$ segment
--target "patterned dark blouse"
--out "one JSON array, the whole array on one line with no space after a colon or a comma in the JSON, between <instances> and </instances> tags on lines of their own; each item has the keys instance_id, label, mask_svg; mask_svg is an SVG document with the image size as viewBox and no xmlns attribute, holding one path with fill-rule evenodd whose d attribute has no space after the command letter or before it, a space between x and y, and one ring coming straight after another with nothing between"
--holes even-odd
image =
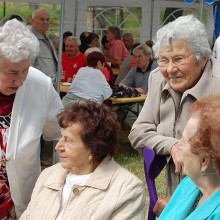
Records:
<instances>
[{"instance_id":1,"label":"patterned dark blouse","mask_svg":"<svg viewBox=\"0 0 220 220\"><path fill-rule=\"evenodd\" d=\"M10 96L6 96L0 93L0 159L4 158L6 155L7 143L10 124L12 112L12 108L15 96L15 94L14 94ZM15 211L14 209L14 205L11 197L8 179L6 169L6 162L0 162L0 220L7 220L16 219Z\"/></svg>"}]
</instances>

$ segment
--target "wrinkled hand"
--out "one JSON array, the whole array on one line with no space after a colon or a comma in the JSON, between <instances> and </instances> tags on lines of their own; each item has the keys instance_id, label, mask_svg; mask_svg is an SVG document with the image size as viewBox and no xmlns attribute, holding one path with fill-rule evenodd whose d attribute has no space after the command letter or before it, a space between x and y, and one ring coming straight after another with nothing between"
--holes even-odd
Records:
<instances>
[{"instance_id":1,"label":"wrinkled hand","mask_svg":"<svg viewBox=\"0 0 220 220\"><path fill-rule=\"evenodd\" d=\"M180 151L179 146L181 146L181 144L182 143L178 142L172 147L171 151L171 155L175 165L175 172L178 173L182 175L182 169L183 163L181 157L181 149Z\"/></svg>"},{"instance_id":2,"label":"wrinkled hand","mask_svg":"<svg viewBox=\"0 0 220 220\"><path fill-rule=\"evenodd\" d=\"M143 89L141 88L135 88L140 94L144 94L145 93Z\"/></svg>"},{"instance_id":3,"label":"wrinkled hand","mask_svg":"<svg viewBox=\"0 0 220 220\"><path fill-rule=\"evenodd\" d=\"M157 217L159 216L169 201L171 197L172 196L164 196L166 197L158 198L158 199L154 207L153 211Z\"/></svg>"}]
</instances>

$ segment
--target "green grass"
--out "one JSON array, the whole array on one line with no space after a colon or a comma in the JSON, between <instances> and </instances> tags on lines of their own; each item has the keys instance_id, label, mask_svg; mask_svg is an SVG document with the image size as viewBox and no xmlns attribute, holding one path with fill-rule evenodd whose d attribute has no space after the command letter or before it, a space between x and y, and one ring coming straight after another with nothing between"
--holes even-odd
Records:
<instances>
[{"instance_id":1,"label":"green grass","mask_svg":"<svg viewBox=\"0 0 220 220\"><path fill-rule=\"evenodd\" d=\"M129 127L124 129L126 130L121 130L119 137L119 141L120 145L119 151L115 157L115 160L122 166L131 172L135 175L145 183L146 183L144 173L144 168L143 164L144 164L143 160L143 156L139 155L137 151L132 148L130 143L128 139L128 135L130 131ZM159 196L165 196L166 189L165 170L165 168L156 179L156 183L157 191ZM148 195L147 185L146 187L146 195Z\"/></svg>"}]
</instances>

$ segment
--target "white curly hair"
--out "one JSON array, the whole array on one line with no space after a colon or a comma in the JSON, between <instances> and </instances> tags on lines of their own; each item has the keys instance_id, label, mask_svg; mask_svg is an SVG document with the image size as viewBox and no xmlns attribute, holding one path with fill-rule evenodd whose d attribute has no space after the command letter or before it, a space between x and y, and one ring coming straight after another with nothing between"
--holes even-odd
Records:
<instances>
[{"instance_id":1,"label":"white curly hair","mask_svg":"<svg viewBox=\"0 0 220 220\"><path fill-rule=\"evenodd\" d=\"M158 30L156 36L154 40L153 50L155 54L155 58L156 56L158 58L160 53L160 49L164 47L171 47L172 43L179 40L182 40L186 45L195 55L198 62L200 62L203 56L205 55L209 55L211 54L211 50L208 39L204 24L192 15L188 15L186 16L182 16L164 26Z\"/></svg>"},{"instance_id":2,"label":"white curly hair","mask_svg":"<svg viewBox=\"0 0 220 220\"><path fill-rule=\"evenodd\" d=\"M17 63L21 61L30 57L33 59L38 55L39 51L39 44L38 40L35 36L28 28L25 24L15 19L7 21L3 26L0 27L0 63L5 58L9 60L10 62Z\"/></svg>"}]
</instances>

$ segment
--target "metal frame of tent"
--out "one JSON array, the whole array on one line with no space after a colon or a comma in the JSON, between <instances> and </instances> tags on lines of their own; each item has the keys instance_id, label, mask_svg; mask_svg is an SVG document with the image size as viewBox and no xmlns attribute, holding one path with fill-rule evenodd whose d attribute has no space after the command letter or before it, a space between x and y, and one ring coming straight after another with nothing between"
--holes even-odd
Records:
<instances>
[{"instance_id":1,"label":"metal frame of tent","mask_svg":"<svg viewBox=\"0 0 220 220\"><path fill-rule=\"evenodd\" d=\"M89 4L93 4L97 6L102 4L109 6L109 1L101 0L86 0L82 1L76 0L10 0L13 2L42 3L57 4L61 4L60 23L59 32L63 34L65 25L68 29L72 24L72 29L75 36L79 35L79 33L82 29L87 27L82 25L83 20L78 20L84 3L88 5ZM142 35L142 39L147 38L151 39L155 32L159 27L154 25L159 22L155 18L155 14L159 13L158 4L163 5L160 7L172 7L173 3L169 1L153 0L150 1L146 0L138 0L134 2L132 1L126 1L126 5L128 7L136 6L138 7L143 6L143 14L150 13L148 17L148 21L143 20L142 21L142 27L141 31ZM215 12L214 10L215 15L216 13L215 34L217 38L220 28L220 7L218 2ZM59 57L58 67L59 73L57 77L59 82L61 75L61 64L62 38L59 38L59 50L58 59ZM212 4L220 1L212 0L200 0L200 20L202 18L204 7L203 3ZM115 0L111 0L111 7L113 4L118 5L124 5L125 1ZM196 0L183 0L181 4L180 1L178 4L184 6L183 2L196 5ZM70 15L67 15L69 8L75 13ZM147 35L142 32L147 31L146 28L148 28L148 37L146 37ZM57 85L56 91L59 92L59 85ZM86 13L86 8L84 8L85 11L81 12L85 15ZM66 19L64 24L64 15ZM66 15L63 14L66 10ZM0 0L1 3L5 1ZM194 7L198 7L198 5ZM143 22L144 21L144 25Z\"/></svg>"}]
</instances>

